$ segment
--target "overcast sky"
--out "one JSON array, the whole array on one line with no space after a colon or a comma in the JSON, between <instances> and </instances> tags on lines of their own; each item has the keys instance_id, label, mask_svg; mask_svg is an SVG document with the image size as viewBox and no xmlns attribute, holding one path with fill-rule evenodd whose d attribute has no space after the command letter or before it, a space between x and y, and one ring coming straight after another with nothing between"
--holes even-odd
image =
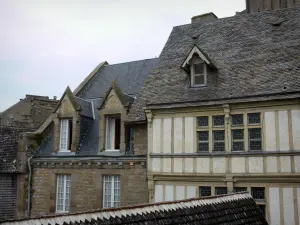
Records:
<instances>
[{"instance_id":1,"label":"overcast sky","mask_svg":"<svg viewBox=\"0 0 300 225\"><path fill-rule=\"evenodd\" d=\"M173 26L190 23L190 17L209 12L214 12L219 18L233 16L235 12L245 9L245 0L129 0L0 0L0 27L1 31L0 40L0 112L4 110L28 94L43 95L51 97L56 96L60 97L68 84L73 91L81 81L102 61L107 61L112 64L149 58L158 57L168 37Z\"/></svg>"}]
</instances>

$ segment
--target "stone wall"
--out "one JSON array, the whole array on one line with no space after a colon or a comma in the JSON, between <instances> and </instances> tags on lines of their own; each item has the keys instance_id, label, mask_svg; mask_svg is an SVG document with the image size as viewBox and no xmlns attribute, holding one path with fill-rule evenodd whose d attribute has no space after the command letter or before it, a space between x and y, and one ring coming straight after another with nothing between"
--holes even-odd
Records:
<instances>
[{"instance_id":1,"label":"stone wall","mask_svg":"<svg viewBox=\"0 0 300 225\"><path fill-rule=\"evenodd\" d=\"M71 212L91 210L92 209L102 208L103 204L103 175L120 175L121 189L121 206L146 203L148 202L148 193L146 177L146 167L145 162L131 162L118 164L102 163L100 167L99 163L84 164L78 163L70 163L65 163L66 168L56 168L59 167L63 167L65 166L59 163L54 165L51 162L47 167L43 162L38 166L34 163L34 167L32 187L32 201L31 216L36 216L56 213L56 174L71 174L71 193L70 210ZM48 167L54 166L54 168L50 168Z\"/></svg>"},{"instance_id":2,"label":"stone wall","mask_svg":"<svg viewBox=\"0 0 300 225\"><path fill-rule=\"evenodd\" d=\"M15 218L16 214L16 205L17 185L17 175L15 174L0 174L0 221Z\"/></svg>"},{"instance_id":3,"label":"stone wall","mask_svg":"<svg viewBox=\"0 0 300 225\"><path fill-rule=\"evenodd\" d=\"M147 154L148 137L147 130L147 125L146 123L144 124L138 125L134 127L134 151L135 155L143 155Z\"/></svg>"}]
</instances>

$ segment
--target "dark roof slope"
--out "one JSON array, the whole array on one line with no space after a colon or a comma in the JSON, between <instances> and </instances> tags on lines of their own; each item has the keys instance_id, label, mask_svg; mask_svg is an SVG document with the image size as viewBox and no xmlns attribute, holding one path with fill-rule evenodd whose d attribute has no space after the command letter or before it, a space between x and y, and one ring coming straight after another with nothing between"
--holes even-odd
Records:
<instances>
[{"instance_id":1,"label":"dark roof slope","mask_svg":"<svg viewBox=\"0 0 300 225\"><path fill-rule=\"evenodd\" d=\"M228 18L219 19L214 21L190 24L174 27L159 58L158 64L153 72L148 78L132 108L130 115L131 120L145 120L144 109L145 105L171 104L208 101L214 100L243 98L253 96L273 95L279 93L300 92L300 86L300 7L296 8L268 11L261 13L240 15ZM180 66L192 48L195 44L214 61L217 70L212 70L208 77L208 87L190 88L190 76Z\"/></svg>"},{"instance_id":2,"label":"dark roof slope","mask_svg":"<svg viewBox=\"0 0 300 225\"><path fill-rule=\"evenodd\" d=\"M11 225L15 224L22 225L37 224L62 225L81 224L88 225L97 224L99 225L104 224L108 225L121 224L146 224L151 225L158 224L204 224L208 225L229 224L243 225L241 224L264 225L268 224L255 202L249 193L239 193L235 194L195 199L191 199L173 202L160 203L145 205L132 206L121 208L98 210L87 212L52 216L48 216L26 220L8 221L3 223L3 225Z\"/></svg>"}]
</instances>

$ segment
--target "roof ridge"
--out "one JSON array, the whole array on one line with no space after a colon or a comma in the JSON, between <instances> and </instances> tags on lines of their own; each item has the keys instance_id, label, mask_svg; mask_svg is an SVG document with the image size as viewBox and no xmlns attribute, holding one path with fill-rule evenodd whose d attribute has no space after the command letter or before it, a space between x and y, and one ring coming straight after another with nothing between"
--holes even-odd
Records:
<instances>
[{"instance_id":1,"label":"roof ridge","mask_svg":"<svg viewBox=\"0 0 300 225\"><path fill-rule=\"evenodd\" d=\"M152 57L154 58L150 58L144 59L136 60L125 62L118 63L106 65L107 66L112 66L117 65L130 63L139 62L143 61L150 60L158 59L158 57Z\"/></svg>"}]
</instances>

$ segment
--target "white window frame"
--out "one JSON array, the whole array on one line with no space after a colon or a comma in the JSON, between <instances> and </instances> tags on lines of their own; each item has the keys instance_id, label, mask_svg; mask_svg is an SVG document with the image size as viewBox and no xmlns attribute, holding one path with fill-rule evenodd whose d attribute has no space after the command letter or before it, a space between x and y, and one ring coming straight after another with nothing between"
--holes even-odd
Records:
<instances>
[{"instance_id":1,"label":"white window frame","mask_svg":"<svg viewBox=\"0 0 300 225\"><path fill-rule=\"evenodd\" d=\"M69 119L61 119L60 122L60 146L59 151L62 152L70 152L70 149L68 149L69 137ZM66 131L65 143L63 143L63 137L64 139L63 134L64 129L65 127ZM66 147L64 148L61 146L65 145ZM64 124L65 123L67 124Z\"/></svg>"},{"instance_id":2,"label":"white window frame","mask_svg":"<svg viewBox=\"0 0 300 225\"><path fill-rule=\"evenodd\" d=\"M194 87L198 87L207 86L207 66L205 62L201 62L195 61L195 62L191 64L191 86ZM194 66L197 64L203 64L204 73L202 74L197 74L196 75ZM195 84L195 77L200 75L203 75L204 77L204 84Z\"/></svg>"},{"instance_id":3,"label":"white window frame","mask_svg":"<svg viewBox=\"0 0 300 225\"><path fill-rule=\"evenodd\" d=\"M120 185L120 175L107 175L103 176L103 208L113 208L115 203L119 203L120 204L116 207L120 207L121 188ZM110 199L110 205L107 205L105 201L106 192L105 191L105 186L107 182L111 182ZM119 201L116 201L115 196L115 190L118 190L119 192ZM119 188L116 187L116 183L119 183ZM107 178L111 178L111 180L109 181L107 181ZM107 195L109 196L108 193Z\"/></svg>"},{"instance_id":4,"label":"white window frame","mask_svg":"<svg viewBox=\"0 0 300 225\"><path fill-rule=\"evenodd\" d=\"M56 197L56 213L60 213L69 212L69 210L66 210L66 201L68 201L69 208L70 210L70 206L71 188L71 175L69 174L57 174L56 178L57 180ZM61 194L59 191L60 186L59 185L59 181L62 180L63 185L63 189L62 196L63 194L62 202L63 200L62 205L63 209L62 210L58 209L59 198L59 194ZM70 191L69 193L67 191L67 181L69 181L70 185L69 184ZM68 195L66 194L70 194Z\"/></svg>"},{"instance_id":5,"label":"white window frame","mask_svg":"<svg viewBox=\"0 0 300 225\"><path fill-rule=\"evenodd\" d=\"M104 151L118 151L121 149L115 149L115 147L112 148L111 146L115 146L115 127L116 117L112 116L108 116L107 118L106 116L106 131L105 144L105 148L106 150ZM113 124L112 129L109 129L109 120L112 119L113 119ZM110 132L111 134L108 133ZM110 137L110 141L109 139ZM110 142L112 143L109 143Z\"/></svg>"}]
</instances>

